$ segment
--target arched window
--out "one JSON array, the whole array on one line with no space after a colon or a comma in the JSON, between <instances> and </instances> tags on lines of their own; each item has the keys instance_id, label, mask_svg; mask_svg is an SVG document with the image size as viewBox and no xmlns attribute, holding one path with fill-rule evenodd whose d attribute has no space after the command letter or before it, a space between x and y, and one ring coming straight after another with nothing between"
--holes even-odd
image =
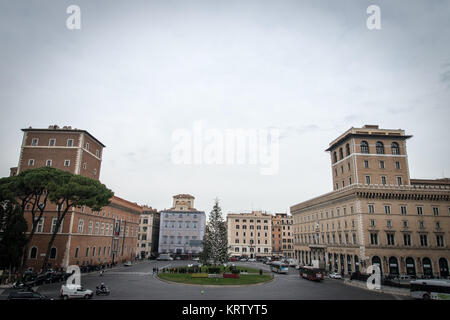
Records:
<instances>
[{"instance_id":1,"label":"arched window","mask_svg":"<svg viewBox=\"0 0 450 320\"><path fill-rule=\"evenodd\" d=\"M359 259L357 255L354 256L355 266L355 271L358 272L359 272Z\"/></svg>"},{"instance_id":2,"label":"arched window","mask_svg":"<svg viewBox=\"0 0 450 320\"><path fill-rule=\"evenodd\" d=\"M369 152L369 146L367 142L368 141L362 141L360 145L361 151L361 153L365 153L368 154Z\"/></svg>"},{"instance_id":3,"label":"arched window","mask_svg":"<svg viewBox=\"0 0 450 320\"><path fill-rule=\"evenodd\" d=\"M379 140L376 144L376 153L378 154L382 154L386 153L384 151L384 144L380 141Z\"/></svg>"},{"instance_id":4,"label":"arched window","mask_svg":"<svg viewBox=\"0 0 450 320\"><path fill-rule=\"evenodd\" d=\"M396 257L390 257L389 260L389 274L396 275L398 275L399 274L398 261Z\"/></svg>"},{"instance_id":5,"label":"arched window","mask_svg":"<svg viewBox=\"0 0 450 320\"><path fill-rule=\"evenodd\" d=\"M343 159L343 149L341 148L339 148L339 152L340 160Z\"/></svg>"},{"instance_id":6,"label":"arched window","mask_svg":"<svg viewBox=\"0 0 450 320\"><path fill-rule=\"evenodd\" d=\"M440 274L441 278L447 278L449 275L449 271L448 262L446 258L440 258L439 261Z\"/></svg>"},{"instance_id":7,"label":"arched window","mask_svg":"<svg viewBox=\"0 0 450 320\"><path fill-rule=\"evenodd\" d=\"M378 265L379 269L380 267L380 271L382 274L382 265L381 260L378 256L374 256L372 259L372 265Z\"/></svg>"},{"instance_id":8,"label":"arched window","mask_svg":"<svg viewBox=\"0 0 450 320\"><path fill-rule=\"evenodd\" d=\"M407 275L411 275L414 276L416 275L415 264L414 259L411 257L407 257L405 260L406 265L406 269Z\"/></svg>"},{"instance_id":9,"label":"arched window","mask_svg":"<svg viewBox=\"0 0 450 320\"><path fill-rule=\"evenodd\" d=\"M56 257L57 249L54 247L52 247L50 253L50 259L55 259Z\"/></svg>"},{"instance_id":10,"label":"arched window","mask_svg":"<svg viewBox=\"0 0 450 320\"><path fill-rule=\"evenodd\" d=\"M426 257L427 258L423 258L422 263L423 268L423 272L424 276L429 276L429 277L433 276L433 271L431 261L430 259Z\"/></svg>"},{"instance_id":11,"label":"arched window","mask_svg":"<svg viewBox=\"0 0 450 320\"><path fill-rule=\"evenodd\" d=\"M337 161L337 153L335 152L333 154L333 158L335 164Z\"/></svg>"},{"instance_id":12,"label":"arched window","mask_svg":"<svg viewBox=\"0 0 450 320\"><path fill-rule=\"evenodd\" d=\"M346 147L346 156L349 156L350 154L350 147L348 143L347 142L345 149Z\"/></svg>"},{"instance_id":13,"label":"arched window","mask_svg":"<svg viewBox=\"0 0 450 320\"><path fill-rule=\"evenodd\" d=\"M395 142L394 141L391 145L392 154L397 155L401 154L400 153L399 144Z\"/></svg>"},{"instance_id":14,"label":"arched window","mask_svg":"<svg viewBox=\"0 0 450 320\"><path fill-rule=\"evenodd\" d=\"M32 247L30 250L30 259L35 259L37 258L37 254L38 252L37 247Z\"/></svg>"}]
</instances>

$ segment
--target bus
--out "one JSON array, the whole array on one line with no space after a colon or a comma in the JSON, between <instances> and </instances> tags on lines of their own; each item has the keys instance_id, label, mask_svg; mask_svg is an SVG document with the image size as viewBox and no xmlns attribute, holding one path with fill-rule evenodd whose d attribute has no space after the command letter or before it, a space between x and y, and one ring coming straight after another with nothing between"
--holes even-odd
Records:
<instances>
[{"instance_id":1,"label":"bus","mask_svg":"<svg viewBox=\"0 0 450 320\"><path fill-rule=\"evenodd\" d=\"M410 282L410 294L412 298L419 299L430 300L428 299L441 300L450 300L450 280L444 279L430 279L426 280L416 280Z\"/></svg>"},{"instance_id":2,"label":"bus","mask_svg":"<svg viewBox=\"0 0 450 320\"><path fill-rule=\"evenodd\" d=\"M299 269L299 273L300 277L302 277L306 279L316 281L320 281L324 279L324 273L322 269L317 268L310 266L300 266Z\"/></svg>"},{"instance_id":3,"label":"bus","mask_svg":"<svg viewBox=\"0 0 450 320\"><path fill-rule=\"evenodd\" d=\"M281 273L283 273L288 274L289 270L289 265L280 261L275 261L271 263L270 266L272 272Z\"/></svg>"}]
</instances>

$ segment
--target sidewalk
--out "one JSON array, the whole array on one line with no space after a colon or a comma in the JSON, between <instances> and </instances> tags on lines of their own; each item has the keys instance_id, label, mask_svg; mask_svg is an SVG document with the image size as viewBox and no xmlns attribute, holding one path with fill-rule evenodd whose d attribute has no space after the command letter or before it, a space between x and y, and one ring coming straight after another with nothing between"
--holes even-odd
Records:
<instances>
[{"instance_id":1,"label":"sidewalk","mask_svg":"<svg viewBox=\"0 0 450 320\"><path fill-rule=\"evenodd\" d=\"M405 288L399 288L387 286L382 285L380 289L374 289L372 290L368 288L366 282L359 281L355 280L344 279L344 284L355 287L357 287L368 290L383 293L389 294L406 296L410 296L410 290Z\"/></svg>"},{"instance_id":2,"label":"sidewalk","mask_svg":"<svg viewBox=\"0 0 450 320\"><path fill-rule=\"evenodd\" d=\"M103 270L105 273L105 274L111 271L124 268L129 268L123 266L123 263L117 263L114 267L108 268L103 269ZM95 270L97 271L84 272L79 275L83 276L95 274L99 274L100 270ZM7 289L12 288L13 284L14 283L9 283L11 284L0 284L0 289ZM135 265L143 263L147 261L148 260L139 260L137 261L133 261L133 265Z\"/></svg>"}]
</instances>

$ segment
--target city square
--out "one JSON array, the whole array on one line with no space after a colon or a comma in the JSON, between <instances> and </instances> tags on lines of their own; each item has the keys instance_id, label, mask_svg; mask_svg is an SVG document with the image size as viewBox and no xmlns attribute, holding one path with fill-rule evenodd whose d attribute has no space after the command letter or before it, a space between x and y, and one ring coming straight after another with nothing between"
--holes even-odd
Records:
<instances>
[{"instance_id":1,"label":"city square","mask_svg":"<svg viewBox=\"0 0 450 320\"><path fill-rule=\"evenodd\" d=\"M94 296L92 300L223 300L399 300L410 299L410 296L386 294L345 285L342 280L325 279L321 282L314 282L300 278L297 270L291 268L288 274L276 274L273 280L267 283L247 286L204 286L169 283L161 280L153 273L153 268L160 268L181 265L193 262L179 261L144 261L129 267L122 266L106 271L102 277L96 272L82 275L81 285L92 290L102 282L111 289L111 294L107 296ZM60 299L60 290L62 283L40 285L36 290L40 293L55 299ZM267 265L256 263L240 263L239 265L270 270ZM2 299L6 299L8 290L4 290L1 295Z\"/></svg>"}]
</instances>

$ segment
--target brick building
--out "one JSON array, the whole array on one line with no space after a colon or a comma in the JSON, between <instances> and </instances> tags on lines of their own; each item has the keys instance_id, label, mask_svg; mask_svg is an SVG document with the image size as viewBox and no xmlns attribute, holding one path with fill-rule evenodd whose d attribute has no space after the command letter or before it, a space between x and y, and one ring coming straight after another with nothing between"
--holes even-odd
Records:
<instances>
[{"instance_id":1,"label":"brick building","mask_svg":"<svg viewBox=\"0 0 450 320\"><path fill-rule=\"evenodd\" d=\"M450 230L450 179L430 180L410 179L406 146L406 140L411 137L402 130L381 129L377 126L366 126L362 128L351 128L332 142L327 150L330 152L334 191L292 206L290 210L294 219L294 237L295 257L303 264L317 263L328 270L348 274L354 271L365 271L369 265L379 265L382 273L394 275L402 274L431 277L449 277L448 267L450 256L449 244Z\"/></svg>"},{"instance_id":2,"label":"brick building","mask_svg":"<svg viewBox=\"0 0 450 320\"><path fill-rule=\"evenodd\" d=\"M50 267L60 267L65 268L70 264L87 265L94 265L135 259L136 253L139 218L142 212L142 207L136 204L114 196L108 206L103 207L101 211L95 212L86 207L72 208L65 217L54 242L49 261ZM87 131L78 129L73 129L69 126L61 128L53 124L46 129L21 129L24 133L19 160L18 167L11 169L11 175L17 174L27 169L45 166L50 166L94 179L99 180L104 145ZM55 222L56 210L55 206L49 203L30 244L28 255L28 266L40 271ZM31 229L31 215L25 211L25 216Z\"/></svg>"}]
</instances>

